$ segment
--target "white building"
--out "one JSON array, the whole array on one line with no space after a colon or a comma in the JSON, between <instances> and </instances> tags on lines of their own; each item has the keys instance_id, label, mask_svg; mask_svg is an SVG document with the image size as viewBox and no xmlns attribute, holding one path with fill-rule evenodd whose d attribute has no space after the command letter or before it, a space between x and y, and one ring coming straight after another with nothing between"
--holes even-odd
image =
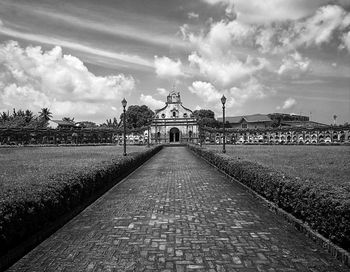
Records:
<instances>
[{"instance_id":1,"label":"white building","mask_svg":"<svg viewBox=\"0 0 350 272\"><path fill-rule=\"evenodd\" d=\"M183 106L181 100L179 92L172 91L167 97L167 100L164 107L160 109L155 111L155 117L151 125L151 143L167 143L174 144L192 142L197 143L199 138L197 119L193 116L193 112L189 109Z\"/></svg>"}]
</instances>

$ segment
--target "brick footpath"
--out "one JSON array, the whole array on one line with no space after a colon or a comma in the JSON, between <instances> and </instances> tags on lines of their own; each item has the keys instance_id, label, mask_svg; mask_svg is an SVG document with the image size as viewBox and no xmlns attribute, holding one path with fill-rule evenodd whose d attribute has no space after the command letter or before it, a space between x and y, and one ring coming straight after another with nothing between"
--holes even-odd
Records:
<instances>
[{"instance_id":1,"label":"brick footpath","mask_svg":"<svg viewBox=\"0 0 350 272\"><path fill-rule=\"evenodd\" d=\"M331 257L321 248L280 218L271 212L259 201L200 159L196 157L184 147L169 147L164 149L120 184L113 188L45 241L11 267L8 271L188 271L209 271L213 272L232 271L246 272L251 271L310 271L341 272L350 270Z\"/></svg>"}]
</instances>

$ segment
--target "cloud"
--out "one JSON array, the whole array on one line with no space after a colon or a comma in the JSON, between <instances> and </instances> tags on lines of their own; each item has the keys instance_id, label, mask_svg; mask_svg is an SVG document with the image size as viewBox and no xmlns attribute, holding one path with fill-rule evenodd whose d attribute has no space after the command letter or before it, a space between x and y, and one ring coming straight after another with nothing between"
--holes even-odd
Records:
<instances>
[{"instance_id":1,"label":"cloud","mask_svg":"<svg viewBox=\"0 0 350 272\"><path fill-rule=\"evenodd\" d=\"M227 98L226 107L229 108L235 106L240 106L244 104L247 100L252 99L261 99L269 95L275 93L265 86L260 83L256 78L252 77L247 81L243 83L238 87L232 87L228 89L217 90L210 82L197 81L193 82L189 89L190 92L197 95L199 97L208 105L219 110L221 106L221 102L220 100L223 94Z\"/></svg>"},{"instance_id":2,"label":"cloud","mask_svg":"<svg viewBox=\"0 0 350 272\"><path fill-rule=\"evenodd\" d=\"M163 88L157 88L157 92L162 96L164 96L168 95L169 92L165 89Z\"/></svg>"},{"instance_id":3,"label":"cloud","mask_svg":"<svg viewBox=\"0 0 350 272\"><path fill-rule=\"evenodd\" d=\"M293 29L293 35L296 38L291 42L295 46L304 45L309 46L314 45L318 46L331 41L336 31L340 31L344 29L350 25L350 14L348 13L342 8L338 6L329 6L320 7L313 16L305 20L296 23ZM290 39L286 39L286 42L289 43Z\"/></svg>"},{"instance_id":4,"label":"cloud","mask_svg":"<svg viewBox=\"0 0 350 272\"><path fill-rule=\"evenodd\" d=\"M252 27L233 21L222 21L211 24L208 32L202 32L197 35L190 33L186 33L187 37L195 49L188 57L190 64L193 68L198 68L200 74L210 79L215 84L221 84L222 87L227 87L239 81L244 80L264 68L269 64L265 58L255 58L248 55L245 59L237 56L235 45L252 39L254 31Z\"/></svg>"},{"instance_id":5,"label":"cloud","mask_svg":"<svg viewBox=\"0 0 350 272\"><path fill-rule=\"evenodd\" d=\"M215 4L234 5L234 9L237 16L234 21L226 19L211 24L210 30L203 33L208 33L204 39L199 39L198 42L205 43L201 46L207 50L211 50L213 45L217 44L217 51L226 49L227 52L233 47L239 45L247 46L253 49L257 48L263 53L283 53L296 50L300 48L317 47L327 44L333 44L338 43L339 48L344 49L348 49L346 37L350 24L349 1L333 0L334 1L318 0L284 0L282 5L280 0L269 0L263 1L247 0L219 1L204 0L210 4Z\"/></svg>"},{"instance_id":6,"label":"cloud","mask_svg":"<svg viewBox=\"0 0 350 272\"><path fill-rule=\"evenodd\" d=\"M237 16L237 20L253 24L264 24L279 21L293 20L297 20L305 17L313 13L320 5L320 0L310 0L306 1L302 0L284 0L282 4L280 0L267 0L263 1L249 0L234 0L234 6Z\"/></svg>"},{"instance_id":7,"label":"cloud","mask_svg":"<svg viewBox=\"0 0 350 272\"><path fill-rule=\"evenodd\" d=\"M145 104L146 105L152 109L159 109L165 106L165 102L163 101L158 100L154 99L151 95L147 95L141 94L140 99L141 103Z\"/></svg>"},{"instance_id":8,"label":"cloud","mask_svg":"<svg viewBox=\"0 0 350 272\"><path fill-rule=\"evenodd\" d=\"M285 100L282 106L278 106L277 109L279 110L283 109L282 110L292 109L291 108L295 107L297 103L295 99L293 98L289 98Z\"/></svg>"},{"instance_id":9,"label":"cloud","mask_svg":"<svg viewBox=\"0 0 350 272\"><path fill-rule=\"evenodd\" d=\"M189 12L188 14L188 18L191 19L198 19L199 18L199 14L193 12Z\"/></svg>"},{"instance_id":10,"label":"cloud","mask_svg":"<svg viewBox=\"0 0 350 272\"><path fill-rule=\"evenodd\" d=\"M271 25L264 25L257 28L255 42L261 52L265 53L269 52L274 53L282 53L296 50L300 48L319 47L325 44L336 43L341 44L341 36L350 25L350 13L341 7L336 5L321 6L311 15L305 18L299 20L282 22Z\"/></svg>"},{"instance_id":11,"label":"cloud","mask_svg":"<svg viewBox=\"0 0 350 272\"><path fill-rule=\"evenodd\" d=\"M342 43L341 48L345 48L349 51L347 52L350 52L350 31L347 33L343 34L342 39Z\"/></svg>"},{"instance_id":12,"label":"cloud","mask_svg":"<svg viewBox=\"0 0 350 272\"><path fill-rule=\"evenodd\" d=\"M4 8L11 10L15 10L43 20L44 21L53 21L58 22L62 26L68 27L76 31L80 31L85 29L99 33L103 33L114 36L118 38L124 38L138 41L153 45L160 45L167 46L170 44L175 47L181 48L186 46L186 44L171 33L165 32L158 28L148 28L147 26L152 24L165 26L169 24L169 21L165 19L162 20L133 13L126 14L126 10L120 11L114 10L113 17L109 17L108 14L104 14L103 20L97 20L95 11L84 9L84 12L74 12L74 7L70 10L63 12L58 8L38 4L34 4L29 2L25 3L16 3L12 1L4 4ZM140 24L126 24L122 17L129 17L130 21L135 20L141 20ZM118 13L123 13L122 15Z\"/></svg>"},{"instance_id":13,"label":"cloud","mask_svg":"<svg viewBox=\"0 0 350 272\"><path fill-rule=\"evenodd\" d=\"M60 46L71 49L97 56L115 64L115 60L116 61L133 65L140 67L153 68L153 63L149 60L136 55L121 53L114 52L99 48L85 45L73 40L67 40L63 38L58 39L48 36L37 34L30 34L11 29L5 26L0 26L0 33L11 37L37 42L43 44L47 44L56 46Z\"/></svg>"},{"instance_id":14,"label":"cloud","mask_svg":"<svg viewBox=\"0 0 350 272\"><path fill-rule=\"evenodd\" d=\"M47 51L43 51L40 46L35 47L29 46L25 48L21 48L17 42L12 41L4 44L0 44L0 65L1 83L3 87L0 91L0 106L11 108L21 108L25 109L29 107L34 111L38 110L42 107L49 107L53 113L55 118L60 116L67 115L78 118L94 120L98 118L104 118L106 107L110 108L121 100L123 96L128 94L135 87L135 80L130 76L126 76L122 74L106 76L97 76L90 72L81 60L73 56L63 54L61 47L57 46Z\"/></svg>"},{"instance_id":15,"label":"cloud","mask_svg":"<svg viewBox=\"0 0 350 272\"><path fill-rule=\"evenodd\" d=\"M296 50L296 52L287 56L283 58L282 63L277 72L280 76L281 75L293 78L298 78L303 74L307 73L309 71L310 61L308 58L303 58Z\"/></svg>"},{"instance_id":16,"label":"cloud","mask_svg":"<svg viewBox=\"0 0 350 272\"><path fill-rule=\"evenodd\" d=\"M215 88L211 83L199 81L196 81L191 84L193 85L189 87L190 92L191 92L195 94L201 98L206 102L215 102L219 103L220 99L222 96L222 94L217 90Z\"/></svg>"},{"instance_id":17,"label":"cloud","mask_svg":"<svg viewBox=\"0 0 350 272\"><path fill-rule=\"evenodd\" d=\"M221 5L225 7L225 12L227 16L234 17L234 0L202 0L205 2L211 5Z\"/></svg>"},{"instance_id":18,"label":"cloud","mask_svg":"<svg viewBox=\"0 0 350 272\"><path fill-rule=\"evenodd\" d=\"M226 14L237 19L238 21L253 24L269 24L273 22L283 22L292 20L293 21L302 19L311 15L319 8L328 4L338 5L344 8L350 7L350 2L347 0L307 0L309 1L301 0L283 0L283 4L280 0L266 0L262 1L252 0L202 0L211 5L221 5L225 7Z\"/></svg>"},{"instance_id":19,"label":"cloud","mask_svg":"<svg viewBox=\"0 0 350 272\"><path fill-rule=\"evenodd\" d=\"M165 56L161 57L155 56L154 61L154 65L156 72L157 76L166 78L169 77L174 77L183 76L184 74L182 71L182 64L180 60L179 59L175 60L175 61Z\"/></svg>"}]
</instances>

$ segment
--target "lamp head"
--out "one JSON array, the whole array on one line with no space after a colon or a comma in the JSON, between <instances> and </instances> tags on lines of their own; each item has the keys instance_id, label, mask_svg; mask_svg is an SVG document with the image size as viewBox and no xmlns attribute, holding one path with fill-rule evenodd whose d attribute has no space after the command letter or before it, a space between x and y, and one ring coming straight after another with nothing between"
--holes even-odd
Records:
<instances>
[{"instance_id":1,"label":"lamp head","mask_svg":"<svg viewBox=\"0 0 350 272\"><path fill-rule=\"evenodd\" d=\"M122 100L122 106L125 108L127 104L127 102L125 98Z\"/></svg>"},{"instance_id":2,"label":"lamp head","mask_svg":"<svg viewBox=\"0 0 350 272\"><path fill-rule=\"evenodd\" d=\"M223 95L221 99L222 104L225 105L226 101L226 97Z\"/></svg>"}]
</instances>

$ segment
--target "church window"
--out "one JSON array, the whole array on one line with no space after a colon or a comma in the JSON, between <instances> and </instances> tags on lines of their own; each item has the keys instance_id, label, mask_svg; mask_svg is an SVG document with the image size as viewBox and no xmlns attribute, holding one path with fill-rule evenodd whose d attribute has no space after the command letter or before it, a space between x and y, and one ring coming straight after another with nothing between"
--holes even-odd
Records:
<instances>
[{"instance_id":1,"label":"church window","mask_svg":"<svg viewBox=\"0 0 350 272\"><path fill-rule=\"evenodd\" d=\"M176 112L174 110L173 115L173 117L176 117Z\"/></svg>"},{"instance_id":2,"label":"church window","mask_svg":"<svg viewBox=\"0 0 350 272\"><path fill-rule=\"evenodd\" d=\"M188 116L187 113L184 113L183 116L185 118L189 117Z\"/></svg>"},{"instance_id":3,"label":"church window","mask_svg":"<svg viewBox=\"0 0 350 272\"><path fill-rule=\"evenodd\" d=\"M165 118L165 114L164 113L160 116L163 118Z\"/></svg>"},{"instance_id":4,"label":"church window","mask_svg":"<svg viewBox=\"0 0 350 272\"><path fill-rule=\"evenodd\" d=\"M247 128L248 127L246 123L242 123L242 128Z\"/></svg>"}]
</instances>

